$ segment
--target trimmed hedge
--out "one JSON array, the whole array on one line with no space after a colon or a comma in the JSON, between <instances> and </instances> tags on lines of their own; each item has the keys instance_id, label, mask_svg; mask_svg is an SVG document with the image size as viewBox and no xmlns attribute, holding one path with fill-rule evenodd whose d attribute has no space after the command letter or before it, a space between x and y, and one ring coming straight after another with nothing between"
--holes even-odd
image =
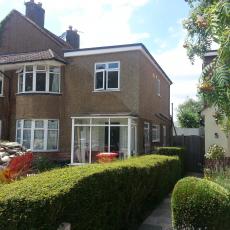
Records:
<instances>
[{"instance_id":1,"label":"trimmed hedge","mask_svg":"<svg viewBox=\"0 0 230 230\"><path fill-rule=\"evenodd\" d=\"M148 155L108 164L95 164L84 166L56 169L6 185L0 188L0 223L1 229L7 230L42 229L56 230L59 225L63 222L71 223L71 229L92 230L103 230L136 229L136 227L143 219L146 215L173 187L181 175L181 164L178 157L172 157L152 155Z\"/></svg>"},{"instance_id":2,"label":"trimmed hedge","mask_svg":"<svg viewBox=\"0 0 230 230\"><path fill-rule=\"evenodd\" d=\"M184 174L185 170L185 148L181 147L158 147L157 150L157 154L161 155L172 156L178 156L180 159L182 163L182 170Z\"/></svg>"},{"instance_id":3,"label":"trimmed hedge","mask_svg":"<svg viewBox=\"0 0 230 230\"><path fill-rule=\"evenodd\" d=\"M172 207L173 223L174 229L197 229L218 230L222 230L229 229L230 223L230 193L225 189L221 186L211 181L204 179L200 179L192 177L188 177L179 181L176 185L173 192L172 197Z\"/></svg>"}]
</instances>

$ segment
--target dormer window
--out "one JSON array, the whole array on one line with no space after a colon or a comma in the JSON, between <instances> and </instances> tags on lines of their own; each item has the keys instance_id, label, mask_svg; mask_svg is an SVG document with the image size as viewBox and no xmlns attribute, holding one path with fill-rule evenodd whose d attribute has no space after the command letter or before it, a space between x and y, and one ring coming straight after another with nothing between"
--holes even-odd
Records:
<instances>
[{"instance_id":1,"label":"dormer window","mask_svg":"<svg viewBox=\"0 0 230 230\"><path fill-rule=\"evenodd\" d=\"M94 90L97 91L115 91L120 89L120 62L107 62L105 63L96 63L95 65L95 69Z\"/></svg>"},{"instance_id":2,"label":"dormer window","mask_svg":"<svg viewBox=\"0 0 230 230\"><path fill-rule=\"evenodd\" d=\"M22 69L18 71L18 93L60 93L60 67L53 66L39 65L26 65Z\"/></svg>"},{"instance_id":3,"label":"dormer window","mask_svg":"<svg viewBox=\"0 0 230 230\"><path fill-rule=\"evenodd\" d=\"M0 96L3 96L3 83L4 79L2 75L0 73Z\"/></svg>"}]
</instances>

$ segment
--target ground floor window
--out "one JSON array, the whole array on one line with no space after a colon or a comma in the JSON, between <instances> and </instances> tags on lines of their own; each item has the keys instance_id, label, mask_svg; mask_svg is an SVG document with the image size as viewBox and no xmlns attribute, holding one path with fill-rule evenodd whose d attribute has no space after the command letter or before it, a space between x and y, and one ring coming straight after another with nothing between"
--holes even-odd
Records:
<instances>
[{"instance_id":1,"label":"ground floor window","mask_svg":"<svg viewBox=\"0 0 230 230\"><path fill-rule=\"evenodd\" d=\"M149 153L150 151L151 146L150 141L150 123L148 122L144 122L144 147L145 153Z\"/></svg>"},{"instance_id":2,"label":"ground floor window","mask_svg":"<svg viewBox=\"0 0 230 230\"><path fill-rule=\"evenodd\" d=\"M153 123L152 128L152 142L160 142L160 125L154 125Z\"/></svg>"},{"instance_id":3,"label":"ground floor window","mask_svg":"<svg viewBox=\"0 0 230 230\"><path fill-rule=\"evenodd\" d=\"M29 120L26 119L22 120L17 120L16 129L16 141L21 144L28 149L30 149L34 151L57 151L58 149L59 126L59 121L55 119L56 120L52 120L34 119L33 120L27 119Z\"/></svg>"},{"instance_id":4,"label":"ground floor window","mask_svg":"<svg viewBox=\"0 0 230 230\"><path fill-rule=\"evenodd\" d=\"M97 154L104 152L113 152L118 153L119 158L123 158L136 153L136 125L135 118L125 117L77 117L72 119L72 157L71 159L72 163L89 163L97 161Z\"/></svg>"}]
</instances>

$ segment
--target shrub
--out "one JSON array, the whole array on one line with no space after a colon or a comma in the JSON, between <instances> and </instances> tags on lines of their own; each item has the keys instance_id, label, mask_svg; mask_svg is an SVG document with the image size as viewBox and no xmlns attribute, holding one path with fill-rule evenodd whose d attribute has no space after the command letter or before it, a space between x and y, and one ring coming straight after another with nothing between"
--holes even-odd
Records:
<instances>
[{"instance_id":1,"label":"shrub","mask_svg":"<svg viewBox=\"0 0 230 230\"><path fill-rule=\"evenodd\" d=\"M164 156L148 155L127 160L104 164L95 164L84 166L56 169L6 185L0 188L0 224L1 228L6 230L43 229L56 230L59 225L64 222L71 223L71 229L92 230L104 230L135 229L137 225L142 221L145 214L155 205L162 200L165 195L171 190L181 174L181 166L178 157L170 157Z\"/></svg>"},{"instance_id":2,"label":"shrub","mask_svg":"<svg viewBox=\"0 0 230 230\"><path fill-rule=\"evenodd\" d=\"M220 159L224 157L225 153L225 152L224 148L215 144L213 145L211 145L208 150L208 151L205 155L206 158L209 159Z\"/></svg>"},{"instance_id":3,"label":"shrub","mask_svg":"<svg viewBox=\"0 0 230 230\"><path fill-rule=\"evenodd\" d=\"M175 229L197 229L218 230L222 230L229 229L230 223L230 196L229 192L221 186L211 181L204 179L200 179L191 177L187 177L179 181L176 185L173 192L172 199L172 205L173 225Z\"/></svg>"},{"instance_id":4,"label":"shrub","mask_svg":"<svg viewBox=\"0 0 230 230\"><path fill-rule=\"evenodd\" d=\"M185 170L185 148L181 147L159 147L157 150L157 154L161 155L172 156L178 156L180 158L182 165L182 171L184 174Z\"/></svg>"},{"instance_id":5,"label":"shrub","mask_svg":"<svg viewBox=\"0 0 230 230\"><path fill-rule=\"evenodd\" d=\"M45 156L38 156L38 157L34 159L32 167L34 172L41 172L53 169L59 166L50 160Z\"/></svg>"}]
</instances>

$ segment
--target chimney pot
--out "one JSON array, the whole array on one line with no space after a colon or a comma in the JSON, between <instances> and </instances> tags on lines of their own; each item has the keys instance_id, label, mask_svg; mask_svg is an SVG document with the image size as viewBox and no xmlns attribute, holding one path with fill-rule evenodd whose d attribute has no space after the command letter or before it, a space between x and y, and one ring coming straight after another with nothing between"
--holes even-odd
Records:
<instances>
[{"instance_id":1,"label":"chimney pot","mask_svg":"<svg viewBox=\"0 0 230 230\"><path fill-rule=\"evenodd\" d=\"M66 40L73 48L78 49L80 48L80 37L78 33L77 34L77 30L73 30L73 27L71 26L69 26L69 30L66 31Z\"/></svg>"},{"instance_id":2,"label":"chimney pot","mask_svg":"<svg viewBox=\"0 0 230 230\"><path fill-rule=\"evenodd\" d=\"M31 1L25 2L26 10L26 16L34 22L41 27L44 27L45 11L42 7L42 3L41 2L35 3L34 0L29 0Z\"/></svg>"}]
</instances>

